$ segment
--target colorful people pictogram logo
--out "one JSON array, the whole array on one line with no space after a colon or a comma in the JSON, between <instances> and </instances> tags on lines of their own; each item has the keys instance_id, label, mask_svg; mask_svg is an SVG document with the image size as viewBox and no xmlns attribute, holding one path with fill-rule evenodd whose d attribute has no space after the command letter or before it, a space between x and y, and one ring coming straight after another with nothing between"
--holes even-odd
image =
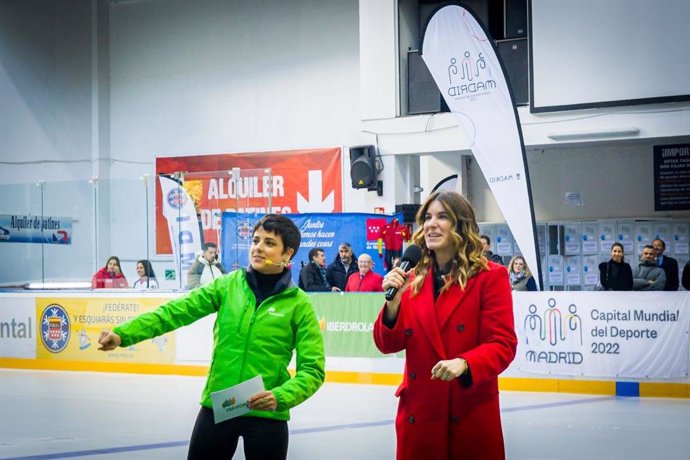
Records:
<instances>
[{"instance_id":1,"label":"colorful people pictogram logo","mask_svg":"<svg viewBox=\"0 0 690 460\"><path fill-rule=\"evenodd\" d=\"M69 317L64 308L57 304L51 304L45 308L40 318L41 330L41 339L44 346L47 350L53 353L58 353L64 350L69 342L70 336L70 322Z\"/></svg>"},{"instance_id":2,"label":"colorful people pictogram logo","mask_svg":"<svg viewBox=\"0 0 690 460\"><path fill-rule=\"evenodd\" d=\"M549 298L548 303L548 308L544 309L543 314L539 316L537 305L531 304L528 309L530 313L525 316L523 327L526 344L530 344L530 337L555 346L560 342L564 342L570 335L575 337L580 346L583 344L582 321L580 317L577 313L577 306L571 303L568 308L569 314L564 316L561 311L557 306L555 298Z\"/></svg>"}]
</instances>

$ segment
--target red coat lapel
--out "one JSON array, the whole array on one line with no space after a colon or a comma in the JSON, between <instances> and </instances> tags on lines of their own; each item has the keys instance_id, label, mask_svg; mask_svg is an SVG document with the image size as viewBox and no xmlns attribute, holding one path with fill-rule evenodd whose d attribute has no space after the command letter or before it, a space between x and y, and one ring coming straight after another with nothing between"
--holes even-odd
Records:
<instances>
[{"instance_id":1,"label":"red coat lapel","mask_svg":"<svg viewBox=\"0 0 690 460\"><path fill-rule=\"evenodd\" d=\"M433 290L433 276L432 269L430 268L423 283L422 288L417 296L415 309L413 309L425 334L430 341L434 349L442 359L446 359L446 353L441 336L434 303Z\"/></svg>"},{"instance_id":2,"label":"red coat lapel","mask_svg":"<svg viewBox=\"0 0 690 460\"><path fill-rule=\"evenodd\" d=\"M436 308L438 312L438 324L439 330L443 330L445 325L456 310L457 310L464 300L466 296L469 296L475 285L476 276L469 279L464 290L462 290L456 283L447 291L440 294L437 303Z\"/></svg>"}]
</instances>

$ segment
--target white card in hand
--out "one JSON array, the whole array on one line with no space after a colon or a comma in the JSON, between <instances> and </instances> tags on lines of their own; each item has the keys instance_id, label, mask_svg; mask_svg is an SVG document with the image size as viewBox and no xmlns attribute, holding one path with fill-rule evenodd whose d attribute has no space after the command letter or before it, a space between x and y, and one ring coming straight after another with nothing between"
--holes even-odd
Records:
<instances>
[{"instance_id":1,"label":"white card in hand","mask_svg":"<svg viewBox=\"0 0 690 460\"><path fill-rule=\"evenodd\" d=\"M265 390L263 380L261 375L256 376L232 387L210 393L213 407L214 419L216 424L229 419L245 414L249 412L248 403L248 398Z\"/></svg>"}]
</instances>

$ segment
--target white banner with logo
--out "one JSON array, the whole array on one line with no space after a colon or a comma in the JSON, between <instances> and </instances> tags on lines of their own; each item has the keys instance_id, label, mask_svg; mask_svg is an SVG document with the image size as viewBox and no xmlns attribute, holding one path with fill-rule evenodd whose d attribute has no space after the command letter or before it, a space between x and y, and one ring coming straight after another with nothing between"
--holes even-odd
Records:
<instances>
[{"instance_id":1,"label":"white banner with logo","mask_svg":"<svg viewBox=\"0 0 690 460\"><path fill-rule=\"evenodd\" d=\"M162 193L163 214L167 221L171 243L176 263L180 268L181 272L185 273L191 267L196 253L201 251L201 241L198 217L193 201L188 192L176 181L164 176L159 176Z\"/></svg>"},{"instance_id":2,"label":"white banner with logo","mask_svg":"<svg viewBox=\"0 0 690 460\"><path fill-rule=\"evenodd\" d=\"M513 292L516 331L519 341L516 357L512 367L524 372L547 375L647 379L662 379L688 377L688 334L690 327L690 292L602 292L594 294L590 292Z\"/></svg>"},{"instance_id":3,"label":"white banner with logo","mask_svg":"<svg viewBox=\"0 0 690 460\"><path fill-rule=\"evenodd\" d=\"M459 126L472 142L471 149L512 232L514 239L532 272L536 274L540 266L537 250L535 223L529 188L529 183L520 126L507 82L493 46L483 29L468 11L458 5L448 5L438 10L428 23L424 36L422 56Z\"/></svg>"}]
</instances>

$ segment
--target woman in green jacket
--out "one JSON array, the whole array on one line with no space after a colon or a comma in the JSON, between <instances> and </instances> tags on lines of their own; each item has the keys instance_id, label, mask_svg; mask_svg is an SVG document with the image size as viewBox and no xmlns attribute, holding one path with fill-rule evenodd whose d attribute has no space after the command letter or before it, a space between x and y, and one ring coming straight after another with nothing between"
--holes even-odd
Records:
<instances>
[{"instance_id":1,"label":"woman in green jacket","mask_svg":"<svg viewBox=\"0 0 690 460\"><path fill-rule=\"evenodd\" d=\"M291 220L281 215L268 214L254 226L249 268L237 270L164 305L101 334L99 349L106 351L127 346L164 334L215 312L213 355L201 399L201 408L191 437L188 459L230 458L235 453L239 436L243 436L246 459L285 459L287 455L289 410L313 395L322 384L325 376L325 361L322 336L316 316L308 296L293 284L288 266L300 245L300 232ZM245 415L215 424L211 393L234 386L261 374L266 390L250 397L247 405L250 411ZM292 357L296 350L296 375L291 379L287 367Z\"/></svg>"}]
</instances>

